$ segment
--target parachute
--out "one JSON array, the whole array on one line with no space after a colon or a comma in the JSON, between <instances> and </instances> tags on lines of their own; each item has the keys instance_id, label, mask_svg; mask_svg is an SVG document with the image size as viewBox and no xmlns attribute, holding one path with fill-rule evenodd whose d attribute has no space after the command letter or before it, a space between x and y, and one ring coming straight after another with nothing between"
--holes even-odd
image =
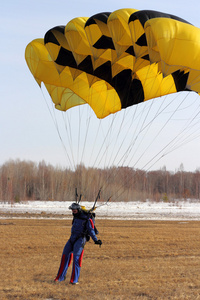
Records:
<instances>
[{"instance_id":1,"label":"parachute","mask_svg":"<svg viewBox=\"0 0 200 300\"><path fill-rule=\"evenodd\" d=\"M200 44L200 29L175 16L155 11L139 11L132 9L122 9L109 13L99 13L89 18L81 17L73 19L65 26L58 26L49 30L45 35L44 39L33 40L26 48L25 57L30 70L38 84L44 83L57 109L65 111L77 105L88 104L93 110L98 118L103 118L124 108L157 97L186 90L200 93L200 58L199 54Z\"/></svg>"},{"instance_id":2,"label":"parachute","mask_svg":"<svg viewBox=\"0 0 200 300\"><path fill-rule=\"evenodd\" d=\"M88 131L89 117L83 123L82 116L82 108L88 107L97 121L109 120L106 124L114 124L114 119L119 127L118 131L114 137L115 128L108 125L104 131L97 130L96 136L103 132L103 140L104 148L98 143L93 165L99 166L101 157L105 156L105 166L109 166L106 161L110 161L110 165L130 165L129 157L135 157L135 162L140 160L146 149L141 150L136 158L133 146L136 141L142 143L135 132L141 126L140 132L148 131L150 122L147 118L140 115L137 118L139 125L133 125L133 120L137 120L134 113L129 117L131 124L127 131L125 124L128 120L128 110L135 108L139 110L143 103L151 103L151 100L160 103L160 99L164 96L184 91L193 92L198 96L200 92L200 29L186 21L176 16L160 12L148 10L122 9L112 12L99 13L90 17L77 17L68 22L66 26L57 26L47 31L43 38L35 39L27 45L25 52L25 59L31 72L39 86L44 84L56 110L63 112L73 112L76 108L81 108L68 122L75 131L76 121L80 116L80 123L78 131L78 145L84 125L86 136L82 143L85 149L86 139L92 149L91 141L96 140L97 137L90 137ZM118 121L118 113L124 113L123 121ZM109 136L115 141L111 149ZM122 146L127 145L124 153L120 153ZM106 153L107 149L111 150L110 159ZM191 122L187 123L186 130L191 126ZM182 132L185 140L185 128ZM145 109L147 114L151 107ZM70 139L74 138L74 133L72 133ZM74 155L73 148L70 155ZM92 120L91 126L95 126Z\"/></svg>"}]
</instances>

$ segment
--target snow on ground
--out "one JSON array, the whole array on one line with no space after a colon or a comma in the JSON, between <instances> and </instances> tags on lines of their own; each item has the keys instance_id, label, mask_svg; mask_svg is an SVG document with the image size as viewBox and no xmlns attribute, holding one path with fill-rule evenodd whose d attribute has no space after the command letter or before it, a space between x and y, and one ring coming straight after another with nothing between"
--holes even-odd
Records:
<instances>
[{"instance_id":1,"label":"snow on ground","mask_svg":"<svg viewBox=\"0 0 200 300\"><path fill-rule=\"evenodd\" d=\"M135 220L200 220L200 201L177 201L172 202L153 202L149 201L143 202L111 202L106 205L101 205L101 203L97 204L100 206L96 210L96 218ZM68 208L71 202L41 201L28 201L24 202L16 203L11 204L6 202L0 202L0 219L9 217L4 214L23 214L25 218L27 214L38 214L41 218L45 218L45 214L60 215L60 218L71 218L71 212ZM82 203L88 209L92 207L92 203L86 202Z\"/></svg>"}]
</instances>

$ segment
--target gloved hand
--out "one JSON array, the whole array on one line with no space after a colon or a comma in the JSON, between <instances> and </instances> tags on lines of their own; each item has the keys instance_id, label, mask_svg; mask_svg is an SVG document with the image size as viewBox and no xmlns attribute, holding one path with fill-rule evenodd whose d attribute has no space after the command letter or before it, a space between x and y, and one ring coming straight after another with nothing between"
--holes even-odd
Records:
<instances>
[{"instance_id":1,"label":"gloved hand","mask_svg":"<svg viewBox=\"0 0 200 300\"><path fill-rule=\"evenodd\" d=\"M97 244L101 246L102 245L102 241L101 240L97 240L96 242L95 240L95 244Z\"/></svg>"}]
</instances>

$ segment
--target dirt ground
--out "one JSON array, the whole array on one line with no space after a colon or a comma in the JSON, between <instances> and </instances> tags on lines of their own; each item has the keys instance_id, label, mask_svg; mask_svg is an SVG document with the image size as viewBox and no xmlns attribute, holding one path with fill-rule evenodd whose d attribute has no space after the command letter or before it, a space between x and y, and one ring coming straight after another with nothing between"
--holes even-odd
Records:
<instances>
[{"instance_id":1,"label":"dirt ground","mask_svg":"<svg viewBox=\"0 0 200 300\"><path fill-rule=\"evenodd\" d=\"M86 245L79 284L75 286L69 285L71 266L64 282L54 284L53 280L56 275L59 266L61 254L66 241L70 233L71 220L33 219L16 219L0 219L0 296L0 300L25 299L84 299L159 299L200 299L200 222L196 221L143 221L95 220L103 243L101 248L91 241Z\"/></svg>"}]
</instances>

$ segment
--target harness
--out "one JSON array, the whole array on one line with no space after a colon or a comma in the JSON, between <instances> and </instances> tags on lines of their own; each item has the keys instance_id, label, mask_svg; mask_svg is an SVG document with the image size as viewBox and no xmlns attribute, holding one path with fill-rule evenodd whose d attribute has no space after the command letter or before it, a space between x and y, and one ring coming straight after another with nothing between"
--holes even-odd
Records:
<instances>
[{"instance_id":1,"label":"harness","mask_svg":"<svg viewBox=\"0 0 200 300\"><path fill-rule=\"evenodd\" d=\"M83 225L84 228L82 233L78 236L77 237L74 243L81 237L85 237L86 238L86 242L88 242L90 240L90 236L88 232L87 225L89 221L90 223L90 218L92 221L92 223L95 234L96 236L99 233L95 225L95 219L94 221L95 216L95 213L87 212L89 213L83 212L83 217L79 217L79 219L84 220ZM74 219L73 217L72 224L73 226Z\"/></svg>"}]
</instances>

